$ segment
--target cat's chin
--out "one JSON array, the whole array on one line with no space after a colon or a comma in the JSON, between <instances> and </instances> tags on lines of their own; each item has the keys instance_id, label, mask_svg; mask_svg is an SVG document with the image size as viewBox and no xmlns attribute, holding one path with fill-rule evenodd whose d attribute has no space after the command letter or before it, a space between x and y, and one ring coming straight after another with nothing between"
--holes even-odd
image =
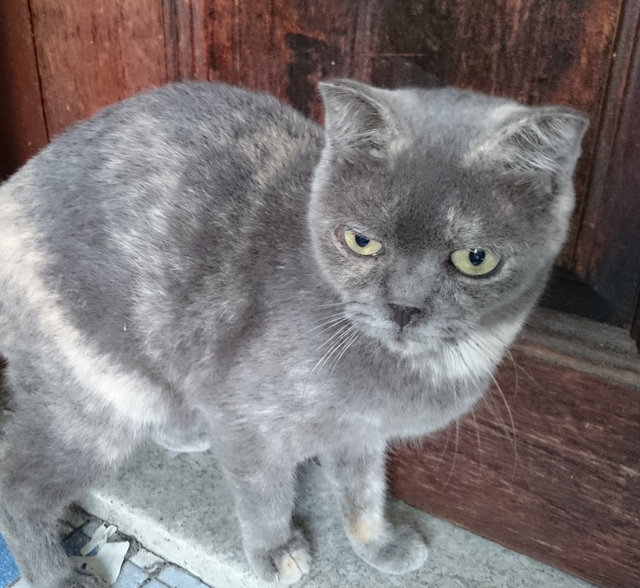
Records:
<instances>
[{"instance_id":1,"label":"cat's chin","mask_svg":"<svg viewBox=\"0 0 640 588\"><path fill-rule=\"evenodd\" d=\"M387 338L381 341L386 348L395 355L407 358L415 358L433 353L447 344L452 343L452 341L447 341L432 339L420 339L401 334L393 338Z\"/></svg>"},{"instance_id":2,"label":"cat's chin","mask_svg":"<svg viewBox=\"0 0 640 588\"><path fill-rule=\"evenodd\" d=\"M404 358L417 358L438 353L443 347L455 345L455 340L450 337L442 337L435 334L422 333L418 334L411 329L403 331L399 331L393 328L387 329L377 329L369 328L367 333L381 343L392 355Z\"/></svg>"}]
</instances>

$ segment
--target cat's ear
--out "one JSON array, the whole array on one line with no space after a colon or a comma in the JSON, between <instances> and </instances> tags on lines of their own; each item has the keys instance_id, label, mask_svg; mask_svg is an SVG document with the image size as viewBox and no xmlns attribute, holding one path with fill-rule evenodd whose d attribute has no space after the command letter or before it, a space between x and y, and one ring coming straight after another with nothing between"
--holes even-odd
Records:
<instances>
[{"instance_id":1,"label":"cat's ear","mask_svg":"<svg viewBox=\"0 0 640 588\"><path fill-rule=\"evenodd\" d=\"M494 165L502 165L508 171L537 174L547 172L554 176L572 174L576 161L580 154L581 141L588 124L588 119L577 111L567 107L550 106L518 109L504 120L495 133L470 151L468 160L484 161Z\"/></svg>"},{"instance_id":2,"label":"cat's ear","mask_svg":"<svg viewBox=\"0 0 640 588\"><path fill-rule=\"evenodd\" d=\"M342 160L355 161L363 157L383 158L388 155L396 143L399 136L398 130L392 114L383 97L384 90L380 90L352 80L339 79L320 82L319 87L325 108L325 123L327 146L331 151L332 156Z\"/></svg>"}]
</instances>

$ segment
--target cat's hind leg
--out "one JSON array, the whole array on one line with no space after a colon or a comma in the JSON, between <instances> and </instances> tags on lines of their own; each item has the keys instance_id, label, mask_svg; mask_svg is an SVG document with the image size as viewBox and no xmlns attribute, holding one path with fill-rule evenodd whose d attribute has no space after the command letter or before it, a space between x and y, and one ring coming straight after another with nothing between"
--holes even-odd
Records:
<instances>
[{"instance_id":1,"label":"cat's hind leg","mask_svg":"<svg viewBox=\"0 0 640 588\"><path fill-rule=\"evenodd\" d=\"M29 423L24 423L16 427L10 426L1 464L0 481L0 527L18 564L22 575L32 586L40 588L60 588L64 586L94 586L93 580L73 575L68 558L60 545L57 531L58 519L63 513L64 509L96 476L96 468L84 452L60 447L58 440L48 435L43 429L29 427Z\"/></svg>"},{"instance_id":2,"label":"cat's hind leg","mask_svg":"<svg viewBox=\"0 0 640 588\"><path fill-rule=\"evenodd\" d=\"M55 392L39 382L36 389L23 389L8 418L0 442L0 528L18 564L22 576L34 588L93 587L103 585L96 579L83 576L74 571L60 543L58 532L58 519L69 504L93 484L123 452L113 436L89 435L90 430L98 431L113 417L104 410L86 410L81 407L59 406L60 398L55 398ZM64 418L60 418L60 411L67 411ZM117 431L110 422L110 430Z\"/></svg>"}]
</instances>

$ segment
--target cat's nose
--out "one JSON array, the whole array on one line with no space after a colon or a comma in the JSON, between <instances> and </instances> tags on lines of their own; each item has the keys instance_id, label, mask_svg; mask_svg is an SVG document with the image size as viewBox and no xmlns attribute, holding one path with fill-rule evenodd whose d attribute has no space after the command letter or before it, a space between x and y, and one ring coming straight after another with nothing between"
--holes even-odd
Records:
<instances>
[{"instance_id":1,"label":"cat's nose","mask_svg":"<svg viewBox=\"0 0 640 588\"><path fill-rule=\"evenodd\" d=\"M420 308L410 307L389 303L388 305L392 312L393 320L399 325L402 330L413 318L422 314L422 310Z\"/></svg>"}]
</instances>

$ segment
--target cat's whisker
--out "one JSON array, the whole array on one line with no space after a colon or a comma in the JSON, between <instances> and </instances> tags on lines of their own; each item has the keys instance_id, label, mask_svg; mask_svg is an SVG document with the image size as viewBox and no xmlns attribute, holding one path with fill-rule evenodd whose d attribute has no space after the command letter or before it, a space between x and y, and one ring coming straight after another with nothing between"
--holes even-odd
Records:
<instances>
[{"instance_id":1,"label":"cat's whisker","mask_svg":"<svg viewBox=\"0 0 640 588\"><path fill-rule=\"evenodd\" d=\"M352 325L349 326L351 327L347 329L342 331L339 339L336 343L337 347L340 348L344 345L347 340L351 337L355 329L356 328Z\"/></svg>"},{"instance_id":2,"label":"cat's whisker","mask_svg":"<svg viewBox=\"0 0 640 588\"><path fill-rule=\"evenodd\" d=\"M449 474L446 481L444 485L445 489L447 487L452 477L455 468L459 447L459 425L460 421L456 419L455 424L455 434L454 453Z\"/></svg>"},{"instance_id":3,"label":"cat's whisker","mask_svg":"<svg viewBox=\"0 0 640 588\"><path fill-rule=\"evenodd\" d=\"M374 222L379 225L380 220L379 218L371 217L333 217L327 219L328 221L341 223L344 222L346 223L351 222Z\"/></svg>"},{"instance_id":4,"label":"cat's whisker","mask_svg":"<svg viewBox=\"0 0 640 588\"><path fill-rule=\"evenodd\" d=\"M446 432L446 437L444 445L442 450L440 454L440 459L443 459L449 444L449 441L451 433L451 427L449 426L445 428Z\"/></svg>"},{"instance_id":5,"label":"cat's whisker","mask_svg":"<svg viewBox=\"0 0 640 588\"><path fill-rule=\"evenodd\" d=\"M338 313L330 316L332 317L330 319L328 316L326 321L308 330L305 334L310 334L319 331L314 335L317 336L326 331L339 324L348 320L342 313Z\"/></svg>"},{"instance_id":6,"label":"cat's whisker","mask_svg":"<svg viewBox=\"0 0 640 588\"><path fill-rule=\"evenodd\" d=\"M517 457L516 433L514 421L507 399L492 372L488 371L487 373L501 396L509 417L511 426L511 430L509 432L509 427L502 416L501 411L496 408L493 403L493 399L490 394L484 394L483 399L491 411L497 424L505 431L506 436L509 437L510 432L514 443L514 452ZM489 356L475 339L470 338L469 341L479 354L483 356L489 363L491 359Z\"/></svg>"},{"instance_id":7,"label":"cat's whisker","mask_svg":"<svg viewBox=\"0 0 640 588\"><path fill-rule=\"evenodd\" d=\"M483 396L481 400L490 412L493 419L493 423L508 437L508 426L498 408L495 399L489 390Z\"/></svg>"},{"instance_id":8,"label":"cat's whisker","mask_svg":"<svg viewBox=\"0 0 640 588\"><path fill-rule=\"evenodd\" d=\"M481 443L479 426L475 412L475 405L471 410L471 417L473 421L477 441L478 449L478 460L481 461L482 449Z\"/></svg>"},{"instance_id":9,"label":"cat's whisker","mask_svg":"<svg viewBox=\"0 0 640 588\"><path fill-rule=\"evenodd\" d=\"M304 395L310 378L316 371L320 371L335 349L336 347L340 345L344 338L349 336L349 335L355 328L353 325L349 324L344 326L329 339L314 349L316 351L327 345L334 338L338 337L338 340L331 345L309 371L304 381L302 393Z\"/></svg>"},{"instance_id":10,"label":"cat's whisker","mask_svg":"<svg viewBox=\"0 0 640 588\"><path fill-rule=\"evenodd\" d=\"M332 375L334 371L344 353L348 348L353 337L355 336L354 333L350 333L342 340L340 344L336 349L333 355L337 354L335 358L332 363L331 369L328 371Z\"/></svg>"},{"instance_id":11,"label":"cat's whisker","mask_svg":"<svg viewBox=\"0 0 640 588\"><path fill-rule=\"evenodd\" d=\"M338 356L333 365L331 369L330 373L332 373L338 364L340 360L346 352L355 342L359 337L359 332L357 331L351 335L343 349Z\"/></svg>"},{"instance_id":12,"label":"cat's whisker","mask_svg":"<svg viewBox=\"0 0 640 588\"><path fill-rule=\"evenodd\" d=\"M491 378L503 402L507 412L510 421L513 441L514 455L514 471L517 466L517 464L519 457L518 452L517 437L515 423L512 412L506 397L501 388L497 380L493 374L491 374Z\"/></svg>"},{"instance_id":13,"label":"cat's whisker","mask_svg":"<svg viewBox=\"0 0 640 588\"><path fill-rule=\"evenodd\" d=\"M514 401L517 397L519 388L519 383L518 366L510 350L508 348L506 354L511 361L513 365L514 371Z\"/></svg>"},{"instance_id":14,"label":"cat's whisker","mask_svg":"<svg viewBox=\"0 0 640 588\"><path fill-rule=\"evenodd\" d=\"M354 329L353 325L350 324L343 327L329 339L317 347L314 351L318 350L330 343L333 339L337 338L323 354L310 371L308 377L312 375L317 369L319 372L334 352L337 347L342 343L344 337Z\"/></svg>"},{"instance_id":15,"label":"cat's whisker","mask_svg":"<svg viewBox=\"0 0 640 588\"><path fill-rule=\"evenodd\" d=\"M330 337L322 343L315 348L314 351L318 351L327 345L332 341L338 337L338 342L341 340L343 335L348 332L355 327L349 323L347 325L343 325Z\"/></svg>"},{"instance_id":16,"label":"cat's whisker","mask_svg":"<svg viewBox=\"0 0 640 588\"><path fill-rule=\"evenodd\" d=\"M509 350L509 355L512 359L513 363L517 370L522 372L531 382L539 386L541 385L538 379L513 358L513 356Z\"/></svg>"},{"instance_id":17,"label":"cat's whisker","mask_svg":"<svg viewBox=\"0 0 640 588\"><path fill-rule=\"evenodd\" d=\"M337 317L346 318L346 316L343 311L339 311L331 314L325 315L322 320L328 321L332 320L332 319ZM327 324L325 323L320 323L323 324Z\"/></svg>"},{"instance_id":18,"label":"cat's whisker","mask_svg":"<svg viewBox=\"0 0 640 588\"><path fill-rule=\"evenodd\" d=\"M342 342L342 337L341 337L336 341L323 353L322 357L318 360L309 373L309 375L313 374L316 370L320 371L324 367L331 357L335 352Z\"/></svg>"},{"instance_id":19,"label":"cat's whisker","mask_svg":"<svg viewBox=\"0 0 640 588\"><path fill-rule=\"evenodd\" d=\"M332 303L317 305L315 305L311 308L316 309L324 309L334 307L344 306L344 302L338 302L334 303Z\"/></svg>"},{"instance_id":20,"label":"cat's whisker","mask_svg":"<svg viewBox=\"0 0 640 588\"><path fill-rule=\"evenodd\" d=\"M493 404L493 399L490 394L485 394L482 398L491 411L496 421L506 433L507 437L511 437L513 442L515 464L518 459L517 436L513 415L507 400L500 386L492 372L488 370L486 373L492 380L505 406L511 427L510 431L502 416ZM470 337L468 341L475 350L487 360L489 366L491 362L491 358L474 338ZM459 360L463 362L467 368L467 370L471 375L473 373L464 353L460 353L458 348L456 349ZM471 412L475 423L479 447L480 449L480 443L478 426L474 411ZM480 374L472 376L480 383ZM454 400L457 404L457 396L454 389ZM456 434L458 433L458 429L456 429Z\"/></svg>"},{"instance_id":21,"label":"cat's whisker","mask_svg":"<svg viewBox=\"0 0 640 588\"><path fill-rule=\"evenodd\" d=\"M489 371L489 375L495 386L502 400L507 412L510 423L514 446L514 451L517 460L517 437L515 424L512 412L506 397L493 372ZM471 338L471 342L480 354L486 359L490 360L489 356L482 348L475 339Z\"/></svg>"}]
</instances>

